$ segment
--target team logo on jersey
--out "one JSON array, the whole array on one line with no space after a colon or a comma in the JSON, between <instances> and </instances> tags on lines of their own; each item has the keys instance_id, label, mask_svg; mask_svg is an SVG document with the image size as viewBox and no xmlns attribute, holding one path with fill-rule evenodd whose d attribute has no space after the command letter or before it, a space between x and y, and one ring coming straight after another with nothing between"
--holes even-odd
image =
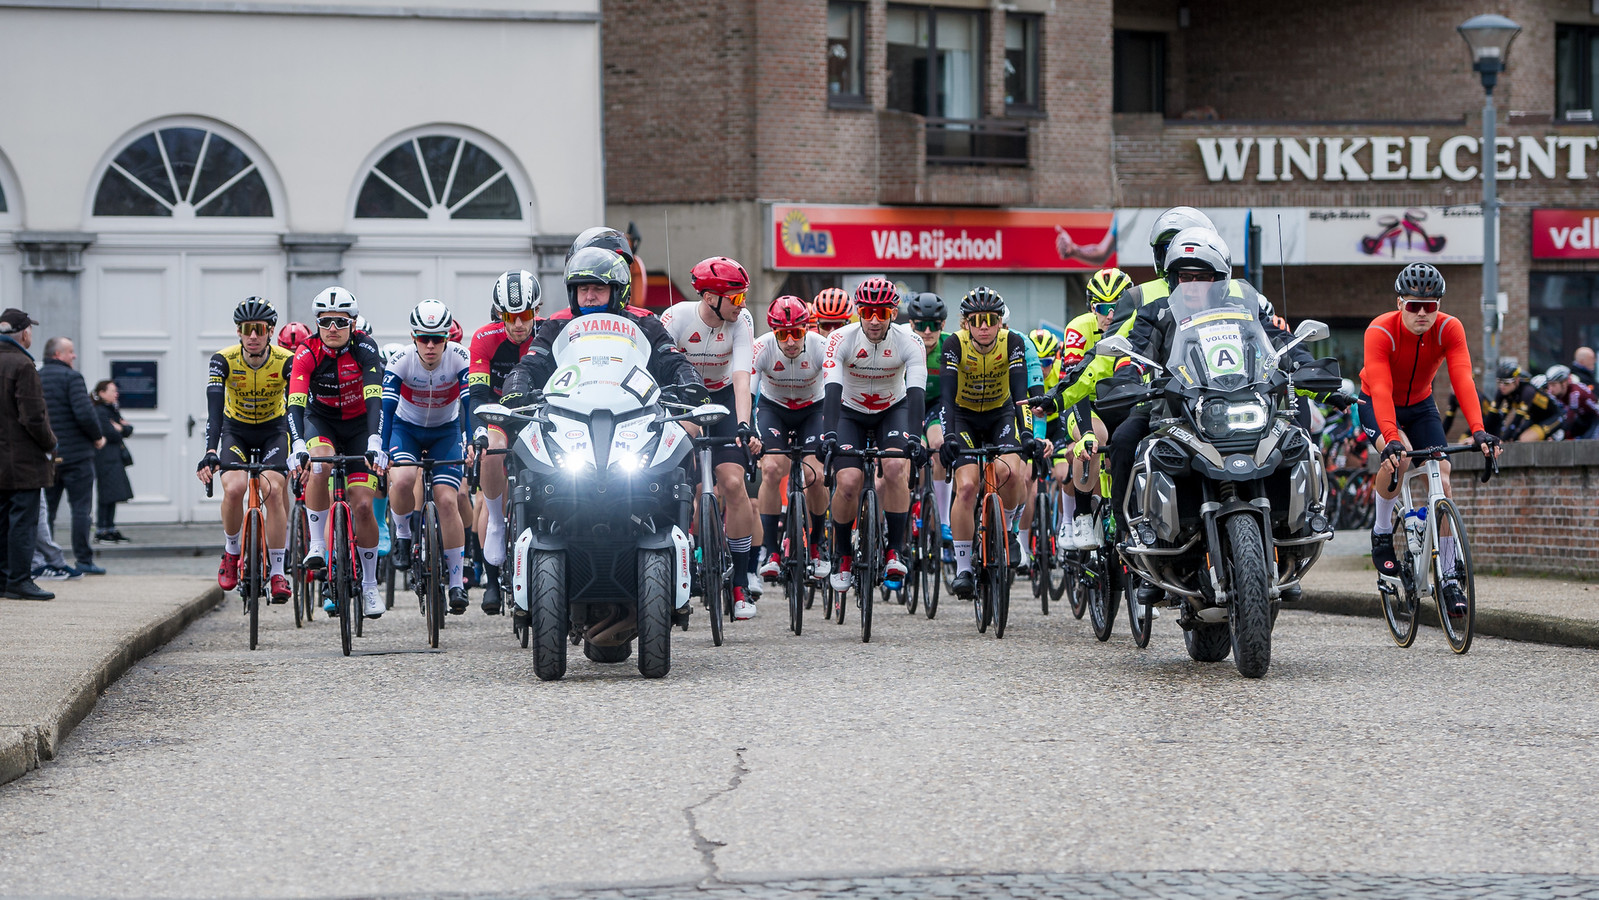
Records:
<instances>
[{"instance_id":1,"label":"team logo on jersey","mask_svg":"<svg viewBox=\"0 0 1599 900\"><path fill-rule=\"evenodd\" d=\"M860 402L867 410L875 412L887 409L891 404L890 400L876 393L860 395Z\"/></svg>"},{"instance_id":2,"label":"team logo on jersey","mask_svg":"<svg viewBox=\"0 0 1599 900\"><path fill-rule=\"evenodd\" d=\"M888 348L884 348L883 353L882 352L883 357L888 358L892 356L892 351Z\"/></svg>"},{"instance_id":3,"label":"team logo on jersey","mask_svg":"<svg viewBox=\"0 0 1599 900\"><path fill-rule=\"evenodd\" d=\"M275 379L279 377L279 372L269 372L266 377L270 379Z\"/></svg>"},{"instance_id":4,"label":"team logo on jersey","mask_svg":"<svg viewBox=\"0 0 1599 900\"><path fill-rule=\"evenodd\" d=\"M718 333L716 336L716 341L721 342L725 340L725 333Z\"/></svg>"},{"instance_id":5,"label":"team logo on jersey","mask_svg":"<svg viewBox=\"0 0 1599 900\"><path fill-rule=\"evenodd\" d=\"M785 367L781 361L779 361L774 364L774 371L784 371Z\"/></svg>"},{"instance_id":6,"label":"team logo on jersey","mask_svg":"<svg viewBox=\"0 0 1599 900\"><path fill-rule=\"evenodd\" d=\"M699 332L693 332L688 339L688 343L696 343L701 342L702 338Z\"/></svg>"},{"instance_id":7,"label":"team logo on jersey","mask_svg":"<svg viewBox=\"0 0 1599 900\"><path fill-rule=\"evenodd\" d=\"M868 357L868 352L865 348L861 348L857 350L856 359L863 359Z\"/></svg>"}]
</instances>

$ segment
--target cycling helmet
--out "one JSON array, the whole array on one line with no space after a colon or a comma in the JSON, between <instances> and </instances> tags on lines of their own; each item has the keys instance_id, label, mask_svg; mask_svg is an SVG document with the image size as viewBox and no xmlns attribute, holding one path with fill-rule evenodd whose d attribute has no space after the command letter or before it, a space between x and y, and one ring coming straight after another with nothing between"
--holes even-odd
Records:
<instances>
[{"instance_id":1,"label":"cycling helmet","mask_svg":"<svg viewBox=\"0 0 1599 900\"><path fill-rule=\"evenodd\" d=\"M530 310L536 310L539 305L541 290L538 280L531 272L523 270L505 272L496 281L493 291L492 308L500 314L519 314Z\"/></svg>"},{"instance_id":2,"label":"cycling helmet","mask_svg":"<svg viewBox=\"0 0 1599 900\"><path fill-rule=\"evenodd\" d=\"M849 295L840 288L833 287L824 289L816 296L813 306L813 315L816 320L848 320L853 313L853 304Z\"/></svg>"},{"instance_id":3,"label":"cycling helmet","mask_svg":"<svg viewBox=\"0 0 1599 900\"><path fill-rule=\"evenodd\" d=\"M353 331L370 334L371 330L369 322L363 316L357 315L353 327Z\"/></svg>"},{"instance_id":4,"label":"cycling helmet","mask_svg":"<svg viewBox=\"0 0 1599 900\"><path fill-rule=\"evenodd\" d=\"M1164 275L1164 261L1167 255L1167 246L1176 234L1188 228L1198 227L1216 231L1215 224L1202 212L1192 207L1180 206L1171 208L1160 214L1153 223L1149 237L1149 242L1154 254L1154 258L1157 275Z\"/></svg>"},{"instance_id":5,"label":"cycling helmet","mask_svg":"<svg viewBox=\"0 0 1599 900\"><path fill-rule=\"evenodd\" d=\"M772 329L785 328L804 328L808 323L810 316L806 303L798 297L790 295L777 297L771 304L767 313L767 323Z\"/></svg>"},{"instance_id":6,"label":"cycling helmet","mask_svg":"<svg viewBox=\"0 0 1599 900\"><path fill-rule=\"evenodd\" d=\"M1009 327L1011 319L1011 311L1007 305L1002 305L1002 325L1007 328Z\"/></svg>"},{"instance_id":7,"label":"cycling helmet","mask_svg":"<svg viewBox=\"0 0 1599 900\"><path fill-rule=\"evenodd\" d=\"M1176 285L1176 271L1180 269L1206 271L1225 279L1231 276L1230 251L1221 237L1212 230L1200 227L1192 227L1177 233L1171 240L1165 261L1164 267L1168 284Z\"/></svg>"},{"instance_id":8,"label":"cycling helmet","mask_svg":"<svg viewBox=\"0 0 1599 900\"><path fill-rule=\"evenodd\" d=\"M990 288L982 285L968 292L962 299L960 303L960 309L962 316L974 313L989 312L1008 314L1002 297Z\"/></svg>"},{"instance_id":9,"label":"cycling helmet","mask_svg":"<svg viewBox=\"0 0 1599 900\"><path fill-rule=\"evenodd\" d=\"M587 247L574 252L565 269L564 278L568 293L570 307L574 315L611 311L616 312L626 307L631 285L631 271L625 260L615 252L597 247ZM579 286L585 284L603 284L611 287L611 294L606 306L584 308L579 306L577 296Z\"/></svg>"},{"instance_id":10,"label":"cycling helmet","mask_svg":"<svg viewBox=\"0 0 1599 900\"><path fill-rule=\"evenodd\" d=\"M464 331L462 326L458 320L452 320L448 334L449 341L457 343L462 342L464 335Z\"/></svg>"},{"instance_id":11,"label":"cycling helmet","mask_svg":"<svg viewBox=\"0 0 1599 900\"><path fill-rule=\"evenodd\" d=\"M1133 286L1132 279L1119 268L1111 267L1096 272L1091 278L1087 288L1089 304L1114 303L1126 289Z\"/></svg>"},{"instance_id":12,"label":"cycling helmet","mask_svg":"<svg viewBox=\"0 0 1599 900\"><path fill-rule=\"evenodd\" d=\"M691 271L691 279L694 290L700 293L709 292L724 296L731 296L747 291L750 281L749 275L743 266L731 258L719 256L708 258L695 265Z\"/></svg>"},{"instance_id":13,"label":"cycling helmet","mask_svg":"<svg viewBox=\"0 0 1599 900\"><path fill-rule=\"evenodd\" d=\"M1497 369L1496 378L1499 380L1521 380L1524 375L1523 371L1517 363L1509 361L1505 361L1500 363Z\"/></svg>"},{"instance_id":14,"label":"cycling helmet","mask_svg":"<svg viewBox=\"0 0 1599 900\"><path fill-rule=\"evenodd\" d=\"M252 296L246 298L237 305L233 314L233 319L236 325L242 324L246 322L265 322L270 326L275 326L278 318L277 313L265 299L257 296Z\"/></svg>"},{"instance_id":15,"label":"cycling helmet","mask_svg":"<svg viewBox=\"0 0 1599 900\"><path fill-rule=\"evenodd\" d=\"M410 328L413 335L448 335L454 322L453 315L445 303L435 299L425 299L414 308L409 317Z\"/></svg>"},{"instance_id":16,"label":"cycling helmet","mask_svg":"<svg viewBox=\"0 0 1599 900\"><path fill-rule=\"evenodd\" d=\"M945 303L938 294L930 292L921 292L914 295L905 305L905 311L910 319L920 321L932 320L942 322L947 319L947 311Z\"/></svg>"},{"instance_id":17,"label":"cycling helmet","mask_svg":"<svg viewBox=\"0 0 1599 900\"><path fill-rule=\"evenodd\" d=\"M397 342L392 342L384 345L381 349L381 353L385 359L387 365L392 366L410 349L407 345Z\"/></svg>"},{"instance_id":18,"label":"cycling helmet","mask_svg":"<svg viewBox=\"0 0 1599 900\"><path fill-rule=\"evenodd\" d=\"M626 236L617 230L608 226L594 226L582 232L574 241L567 254L568 262L577 251L587 247L597 247L618 253L631 267L634 257L631 243Z\"/></svg>"},{"instance_id":19,"label":"cycling helmet","mask_svg":"<svg viewBox=\"0 0 1599 900\"><path fill-rule=\"evenodd\" d=\"M339 313L353 317L357 317L359 313L358 305L355 297L347 290L341 287L336 286L325 289L313 299L313 310L318 315L326 313Z\"/></svg>"},{"instance_id":20,"label":"cycling helmet","mask_svg":"<svg viewBox=\"0 0 1599 900\"><path fill-rule=\"evenodd\" d=\"M1395 279L1395 290L1398 295L1422 298L1441 299L1445 291L1445 281L1438 269L1428 263L1413 263L1406 266Z\"/></svg>"},{"instance_id":21,"label":"cycling helmet","mask_svg":"<svg viewBox=\"0 0 1599 900\"><path fill-rule=\"evenodd\" d=\"M306 325L299 322L288 322L279 332L278 345L292 352L298 351L299 346L311 337L313 331Z\"/></svg>"},{"instance_id":22,"label":"cycling helmet","mask_svg":"<svg viewBox=\"0 0 1599 900\"><path fill-rule=\"evenodd\" d=\"M874 276L860 283L855 289L854 300L857 307L871 307L884 306L897 308L899 301L898 290L894 284L885 278Z\"/></svg>"},{"instance_id":23,"label":"cycling helmet","mask_svg":"<svg viewBox=\"0 0 1599 900\"><path fill-rule=\"evenodd\" d=\"M1542 389L1547 386L1547 377L1543 374L1533 375L1530 382L1534 387Z\"/></svg>"},{"instance_id":24,"label":"cycling helmet","mask_svg":"<svg viewBox=\"0 0 1599 900\"><path fill-rule=\"evenodd\" d=\"M1029 336L1033 343L1036 351L1041 360L1049 360L1056 356L1060 346L1060 340L1053 332L1047 329L1040 328L1031 332Z\"/></svg>"},{"instance_id":25,"label":"cycling helmet","mask_svg":"<svg viewBox=\"0 0 1599 900\"><path fill-rule=\"evenodd\" d=\"M1546 383L1550 384L1561 383L1567 381L1571 378L1571 371L1568 366L1556 364L1548 369L1546 375Z\"/></svg>"}]
</instances>

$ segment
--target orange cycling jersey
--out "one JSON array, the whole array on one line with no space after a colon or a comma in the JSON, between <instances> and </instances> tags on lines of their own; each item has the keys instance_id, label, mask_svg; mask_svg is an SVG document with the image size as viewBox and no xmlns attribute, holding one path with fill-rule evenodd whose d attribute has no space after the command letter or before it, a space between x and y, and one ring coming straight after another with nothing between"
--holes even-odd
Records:
<instances>
[{"instance_id":1,"label":"orange cycling jersey","mask_svg":"<svg viewBox=\"0 0 1599 900\"><path fill-rule=\"evenodd\" d=\"M1399 436L1395 408L1415 405L1431 398L1433 381L1440 366L1447 361L1451 383L1472 431L1484 430L1480 403L1472 377L1470 356L1464 327L1457 318L1443 313L1423 335L1414 335L1403 324L1398 310L1378 316L1366 329L1364 365L1361 372L1361 389L1371 399L1377 427L1385 441L1397 440Z\"/></svg>"}]
</instances>

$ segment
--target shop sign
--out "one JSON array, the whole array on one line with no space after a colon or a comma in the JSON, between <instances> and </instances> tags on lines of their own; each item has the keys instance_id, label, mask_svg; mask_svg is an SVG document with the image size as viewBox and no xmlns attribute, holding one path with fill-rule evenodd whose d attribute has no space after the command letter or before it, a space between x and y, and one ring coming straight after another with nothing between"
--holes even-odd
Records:
<instances>
[{"instance_id":1,"label":"shop sign","mask_svg":"<svg viewBox=\"0 0 1599 900\"><path fill-rule=\"evenodd\" d=\"M776 270L827 270L871 272L958 270L995 271L1088 271L1115 264L1114 214L1110 211L965 209L961 208L899 208L868 206L823 206L772 204L767 225L769 265Z\"/></svg>"},{"instance_id":2,"label":"shop sign","mask_svg":"<svg viewBox=\"0 0 1599 900\"><path fill-rule=\"evenodd\" d=\"M1431 136L1314 137L1303 138L1246 136L1195 139L1207 180L1241 182L1251 173L1256 182L1305 180L1335 182L1469 180L1480 178L1481 139L1470 135L1455 135L1444 140L1434 149ZM1576 135L1497 137L1493 155L1498 179L1512 180L1553 179L1584 180L1599 160L1599 137Z\"/></svg>"},{"instance_id":3,"label":"shop sign","mask_svg":"<svg viewBox=\"0 0 1599 900\"><path fill-rule=\"evenodd\" d=\"M1364 264L1385 265L1425 262L1437 264L1480 264L1483 260L1484 239L1481 209L1473 206L1454 207L1422 207L1308 208L1305 230L1305 264Z\"/></svg>"},{"instance_id":4,"label":"shop sign","mask_svg":"<svg viewBox=\"0 0 1599 900\"><path fill-rule=\"evenodd\" d=\"M1532 213L1532 255L1534 259L1599 259L1599 209L1535 209Z\"/></svg>"}]
</instances>

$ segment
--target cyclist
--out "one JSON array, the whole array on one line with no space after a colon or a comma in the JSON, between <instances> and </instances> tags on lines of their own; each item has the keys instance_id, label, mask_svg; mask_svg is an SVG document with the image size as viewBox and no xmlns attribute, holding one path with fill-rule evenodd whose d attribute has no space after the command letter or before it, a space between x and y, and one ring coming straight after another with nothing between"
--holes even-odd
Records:
<instances>
[{"instance_id":1,"label":"cyclist","mask_svg":"<svg viewBox=\"0 0 1599 900\"><path fill-rule=\"evenodd\" d=\"M307 325L299 322L289 322L279 329L278 336L278 345L289 352L292 356L304 342L311 337L312 331Z\"/></svg>"},{"instance_id":2,"label":"cyclist","mask_svg":"<svg viewBox=\"0 0 1599 900\"><path fill-rule=\"evenodd\" d=\"M1590 439L1599 427L1599 400L1595 394L1594 388L1575 379L1570 368L1563 365L1554 365L1546 373L1546 391L1565 407L1566 415L1564 427L1567 439Z\"/></svg>"},{"instance_id":3,"label":"cyclist","mask_svg":"<svg viewBox=\"0 0 1599 900\"><path fill-rule=\"evenodd\" d=\"M1426 263L1411 263L1396 276L1397 310L1379 316L1366 328L1358 415L1373 447L1383 446L1376 487L1375 518L1371 538L1373 563L1380 575L1397 577L1399 569L1393 545L1393 513L1399 488L1389 489L1396 474L1402 478L1410 463L1402 455L1408 447L1435 447L1447 444L1446 432L1431 390L1439 367L1446 364L1456 396L1462 398L1473 441L1486 454L1497 455L1501 441L1486 429L1472 376L1469 344L1461 321L1439 311L1446 284L1438 269ZM1457 546L1454 536L1440 536L1438 551L1445 571L1454 570ZM1465 612L1467 598L1452 578L1441 588L1453 611ZM1441 462L1445 496L1452 496L1448 461Z\"/></svg>"},{"instance_id":4,"label":"cyclist","mask_svg":"<svg viewBox=\"0 0 1599 900\"><path fill-rule=\"evenodd\" d=\"M309 465L310 458L336 455L365 455L367 464L355 463L347 467L350 502L361 572L364 615L377 619L386 607L377 585L378 528L373 509L376 480L372 472L381 473L386 465L380 432L383 361L371 336L353 331L358 313L357 299L344 287L325 288L313 301L318 333L304 343L293 359L288 402L288 414L293 456L299 469L310 469L305 494L309 527L306 569L319 569L326 564L326 526L323 521L331 505L328 464Z\"/></svg>"},{"instance_id":5,"label":"cyclist","mask_svg":"<svg viewBox=\"0 0 1599 900\"><path fill-rule=\"evenodd\" d=\"M454 318L447 305L435 299L424 300L413 309L409 321L414 345L387 367L383 380L381 442L392 461L418 462L424 456L435 460L460 458L464 450L469 401L467 388L470 359L464 347L447 339ZM431 471L442 549L448 569L448 595L451 614L463 614L468 605L463 568L465 537L462 516L457 499L463 473L460 465L437 466ZM393 565L399 569L409 568L412 542L411 514L416 507L420 469L412 466L395 467L389 479L394 517Z\"/></svg>"},{"instance_id":6,"label":"cyclist","mask_svg":"<svg viewBox=\"0 0 1599 900\"><path fill-rule=\"evenodd\" d=\"M874 433L880 450L905 450L919 465L924 453L916 427L924 418L926 382L925 346L907 326L893 324L899 301L896 287L885 278L871 277L857 286L853 299L861 320L834 331L828 342L824 365L825 380L823 457L830 460L836 451L861 448L868 433ZM864 476L863 461L857 457L839 457L831 509L834 531L834 560L830 582L835 591L847 591L853 583L853 533ZM882 460L881 499L886 516L889 547L883 573L885 580L901 581L909 569L902 560L909 510L909 459L891 458Z\"/></svg>"},{"instance_id":7,"label":"cyclist","mask_svg":"<svg viewBox=\"0 0 1599 900\"><path fill-rule=\"evenodd\" d=\"M834 331L851 323L854 317L854 306L848 293L837 287L824 289L814 298L810 328L826 340Z\"/></svg>"},{"instance_id":8,"label":"cyclist","mask_svg":"<svg viewBox=\"0 0 1599 900\"><path fill-rule=\"evenodd\" d=\"M945 439L942 419L943 401L941 379L941 360L943 344L952 334L943 330L947 317L946 303L934 292L920 292L908 303L905 310L912 328L921 339L926 350L927 382L922 432L928 451L936 454ZM948 518L951 491L941 457L936 455L932 459L932 485L941 523L941 538L947 541L952 539Z\"/></svg>"},{"instance_id":9,"label":"cyclist","mask_svg":"<svg viewBox=\"0 0 1599 900\"><path fill-rule=\"evenodd\" d=\"M950 585L958 596L971 597L975 586L971 560L976 496L982 473L977 460L961 452L983 446L1018 444L1031 449L1035 444L1030 409L1022 402L1027 390L1026 337L1002 326L1004 300L989 287L976 287L961 300L962 327L944 344L941 355L941 381L948 392L944 402L945 440L939 452L945 467L954 471L955 489L950 518L957 575ZM1021 507L1030 476L1019 455L1009 454L997 458L998 490L1008 511Z\"/></svg>"},{"instance_id":10,"label":"cyclist","mask_svg":"<svg viewBox=\"0 0 1599 900\"><path fill-rule=\"evenodd\" d=\"M533 340L541 290L537 278L527 270L507 271L497 279L492 293L491 321L474 332L470 347L469 391L472 407L500 402L506 376L528 350ZM477 516L477 532L481 537L486 577L481 606L485 614L498 615L503 607L498 569L506 561L504 497L507 482L504 455L488 455L479 462L482 503ZM504 450L509 444L508 436L499 427L479 422L472 435L478 452L490 448Z\"/></svg>"},{"instance_id":11,"label":"cyclist","mask_svg":"<svg viewBox=\"0 0 1599 900\"><path fill-rule=\"evenodd\" d=\"M1483 419L1489 432L1497 436L1503 441L1532 442L1555 438L1556 433L1564 424L1565 408L1542 388L1530 382L1523 370L1516 363L1504 362L1497 368L1497 395L1483 404Z\"/></svg>"},{"instance_id":12,"label":"cyclist","mask_svg":"<svg viewBox=\"0 0 1599 900\"><path fill-rule=\"evenodd\" d=\"M660 314L661 324L701 376L711 400L735 412L707 430L710 437L739 437L742 445L717 446L712 454L717 492L725 513L727 541L733 561L734 620L746 620L758 614L753 600L747 595L752 538L757 522L745 486L749 452L760 452L760 442L751 419L753 411L750 387L754 336L752 315L744 307L750 278L742 265L727 257L710 257L695 265L690 276L700 300L677 303Z\"/></svg>"},{"instance_id":13,"label":"cyclist","mask_svg":"<svg viewBox=\"0 0 1599 900\"><path fill-rule=\"evenodd\" d=\"M1037 387L1029 385L1029 396L1038 399L1058 385L1060 371L1059 362L1060 339L1049 329L1039 328L1028 333L1027 337L1040 364L1041 379ZM1048 443L1050 460L1061 459L1060 467L1064 469L1064 454L1069 448L1064 421L1057 414L1032 415L1032 423L1034 436ZM1030 540L1036 514L1036 479L1028 468L1030 487L1025 493L1018 534L1021 559L1031 564Z\"/></svg>"},{"instance_id":14,"label":"cyclist","mask_svg":"<svg viewBox=\"0 0 1599 900\"><path fill-rule=\"evenodd\" d=\"M767 558L758 575L775 579L781 572L781 530L778 525L784 494L781 480L789 473L789 459L779 454L788 450L788 432L794 430L810 453L804 460L806 502L810 512L810 567L817 578L826 573L820 555L824 532L827 493L815 455L816 445L822 431L823 367L827 341L807 329L809 314L805 302L796 296L782 296L774 300L767 311L767 322L772 331L756 339L753 348L753 370L758 383L757 424L766 454L762 459L758 498Z\"/></svg>"},{"instance_id":15,"label":"cyclist","mask_svg":"<svg viewBox=\"0 0 1599 900\"><path fill-rule=\"evenodd\" d=\"M261 297L249 297L237 304L233 316L240 342L216 352L210 360L207 394L208 410L205 453L197 472L200 482L210 484L224 457L228 463L246 464L253 449L262 465L287 465L288 450L286 418L287 376L292 355L281 347L272 346L272 332L278 313ZM281 499L287 495L285 476L277 471L262 472L263 502L266 518L266 541L270 560L269 591L272 603L284 603L293 593L284 571L286 508ZM250 475L238 469L221 473L224 496L221 508L225 545L218 573L218 584L225 592L236 588L239 575L245 495Z\"/></svg>"}]
</instances>

